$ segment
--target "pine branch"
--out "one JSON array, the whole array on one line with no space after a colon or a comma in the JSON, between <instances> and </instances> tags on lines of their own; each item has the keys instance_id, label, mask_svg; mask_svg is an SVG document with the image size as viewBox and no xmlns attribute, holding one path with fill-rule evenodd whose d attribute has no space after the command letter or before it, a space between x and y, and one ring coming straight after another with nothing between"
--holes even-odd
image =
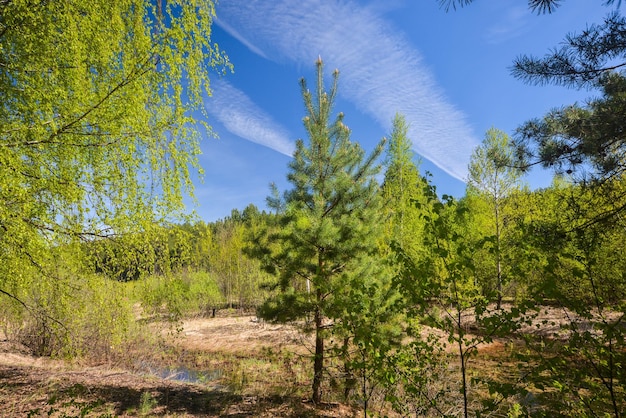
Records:
<instances>
[{"instance_id":1,"label":"pine branch","mask_svg":"<svg viewBox=\"0 0 626 418\"><path fill-rule=\"evenodd\" d=\"M626 66L626 20L616 11L607 16L602 24L593 25L585 29L579 34L571 34L566 37L563 46L551 51L542 58L523 55L515 59L511 71L513 76L527 83L538 85L553 84L580 88L597 87L603 76L608 73L618 71Z\"/></svg>"},{"instance_id":2,"label":"pine branch","mask_svg":"<svg viewBox=\"0 0 626 418\"><path fill-rule=\"evenodd\" d=\"M528 6L530 10L539 14L550 14L556 11L556 10L561 4L563 0L528 0ZM475 0L439 0L439 4L447 13L451 10L455 10L471 4ZM604 3L608 5L612 4L615 0L608 0ZM621 0L617 1L621 4Z\"/></svg>"}]
</instances>

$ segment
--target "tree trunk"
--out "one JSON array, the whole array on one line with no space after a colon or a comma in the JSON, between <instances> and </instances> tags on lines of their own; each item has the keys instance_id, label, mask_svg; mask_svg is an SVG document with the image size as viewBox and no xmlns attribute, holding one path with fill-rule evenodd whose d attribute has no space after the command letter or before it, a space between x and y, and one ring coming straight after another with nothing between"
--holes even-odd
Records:
<instances>
[{"instance_id":1,"label":"tree trunk","mask_svg":"<svg viewBox=\"0 0 626 418\"><path fill-rule=\"evenodd\" d=\"M342 350L342 354L344 365L344 401L348 401L356 384L356 380L350 363L349 353L350 339L349 337L345 337L343 343Z\"/></svg>"},{"instance_id":2,"label":"tree trunk","mask_svg":"<svg viewBox=\"0 0 626 418\"><path fill-rule=\"evenodd\" d=\"M322 399L321 387L324 362L324 341L322 333L323 321L323 315L319 303L315 311L315 346L314 369L314 374L312 388L313 393L312 400L315 404L320 404ZM321 299L321 291L317 289L318 303Z\"/></svg>"},{"instance_id":3,"label":"tree trunk","mask_svg":"<svg viewBox=\"0 0 626 418\"><path fill-rule=\"evenodd\" d=\"M499 205L496 199L495 208L496 234L496 238L497 278L497 309L501 309L501 306L503 295L502 272L501 263L501 237L500 214Z\"/></svg>"},{"instance_id":4,"label":"tree trunk","mask_svg":"<svg viewBox=\"0 0 626 418\"><path fill-rule=\"evenodd\" d=\"M469 409L468 396L467 371L466 368L467 364L466 353L463 346L465 340L464 337L464 332L462 326L462 314L461 310L457 306L457 315L455 327L456 325L458 328L458 342L457 340L459 355L461 369L462 385L461 389L463 397L463 410L464 418L468 418L469 414L468 407Z\"/></svg>"}]
</instances>

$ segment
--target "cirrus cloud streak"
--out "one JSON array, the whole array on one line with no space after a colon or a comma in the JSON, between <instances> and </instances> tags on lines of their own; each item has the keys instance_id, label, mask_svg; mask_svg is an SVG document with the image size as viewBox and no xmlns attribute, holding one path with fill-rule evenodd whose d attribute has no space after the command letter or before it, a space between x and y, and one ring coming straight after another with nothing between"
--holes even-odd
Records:
<instances>
[{"instance_id":1,"label":"cirrus cloud streak","mask_svg":"<svg viewBox=\"0 0 626 418\"><path fill-rule=\"evenodd\" d=\"M213 116L230 132L242 138L265 146L285 155L292 156L295 149L295 144L289 140L288 132L273 120L271 116L256 105L245 93L220 78L212 83L212 96L205 101L205 107L208 113Z\"/></svg>"},{"instance_id":2,"label":"cirrus cloud streak","mask_svg":"<svg viewBox=\"0 0 626 418\"><path fill-rule=\"evenodd\" d=\"M449 102L417 50L373 8L369 8L352 0L335 1L317 0L298 1L292 0L257 1L245 0L224 0L219 3L217 23L259 55L276 60L286 60L301 64L310 64L319 54L327 65L341 70L341 94L388 131L395 113L402 113L410 124L409 132L415 151L455 178L466 180L467 166L472 151L479 142L474 135L464 115Z\"/></svg>"}]
</instances>

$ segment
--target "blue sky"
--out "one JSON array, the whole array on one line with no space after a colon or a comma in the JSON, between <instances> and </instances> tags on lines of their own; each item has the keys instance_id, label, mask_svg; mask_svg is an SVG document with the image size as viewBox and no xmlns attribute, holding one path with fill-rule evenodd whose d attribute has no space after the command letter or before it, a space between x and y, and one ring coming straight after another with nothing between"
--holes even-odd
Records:
<instances>
[{"instance_id":1,"label":"blue sky","mask_svg":"<svg viewBox=\"0 0 626 418\"><path fill-rule=\"evenodd\" d=\"M567 0L554 14L537 16L528 9L526 0L476 1L473 5L445 13L435 0L219 0L212 39L230 56L235 73L212 77L212 96L205 99L210 124L220 138L203 140L200 161L205 172L204 182L196 181L197 212L206 222L229 216L232 209L244 209L250 202L264 210L270 182L275 182L282 191L290 187L286 180L287 166L297 138L307 139L301 120L305 115L299 84L300 78L305 77L314 89L315 60L321 56L329 80L333 69L340 70L339 95L334 111L345 113L345 122L352 131L352 140L357 141L368 151L384 136L388 136L395 112L403 113L410 125L409 135L422 171L430 171L439 192L459 197L464 194L469 156L491 126L511 134L524 120L541 116L549 109L589 98L595 92L570 90L560 87L527 85L510 76L511 62L521 54L544 55L563 40L565 34L582 30L589 24L598 23L611 11L598 0ZM551 173L535 171L525 180L534 188L550 185Z\"/></svg>"}]
</instances>

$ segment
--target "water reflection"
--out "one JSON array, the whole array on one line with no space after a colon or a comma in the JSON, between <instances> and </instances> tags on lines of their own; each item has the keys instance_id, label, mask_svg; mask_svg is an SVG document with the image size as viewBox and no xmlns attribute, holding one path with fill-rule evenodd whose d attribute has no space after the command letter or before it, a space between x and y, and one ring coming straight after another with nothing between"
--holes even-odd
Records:
<instances>
[{"instance_id":1,"label":"water reflection","mask_svg":"<svg viewBox=\"0 0 626 418\"><path fill-rule=\"evenodd\" d=\"M198 383L203 384L220 379L224 373L219 369L213 370L195 370L184 367L169 367L165 368L161 367L155 367L150 365L142 364L141 369L145 370L148 373L164 379L190 383Z\"/></svg>"}]
</instances>

